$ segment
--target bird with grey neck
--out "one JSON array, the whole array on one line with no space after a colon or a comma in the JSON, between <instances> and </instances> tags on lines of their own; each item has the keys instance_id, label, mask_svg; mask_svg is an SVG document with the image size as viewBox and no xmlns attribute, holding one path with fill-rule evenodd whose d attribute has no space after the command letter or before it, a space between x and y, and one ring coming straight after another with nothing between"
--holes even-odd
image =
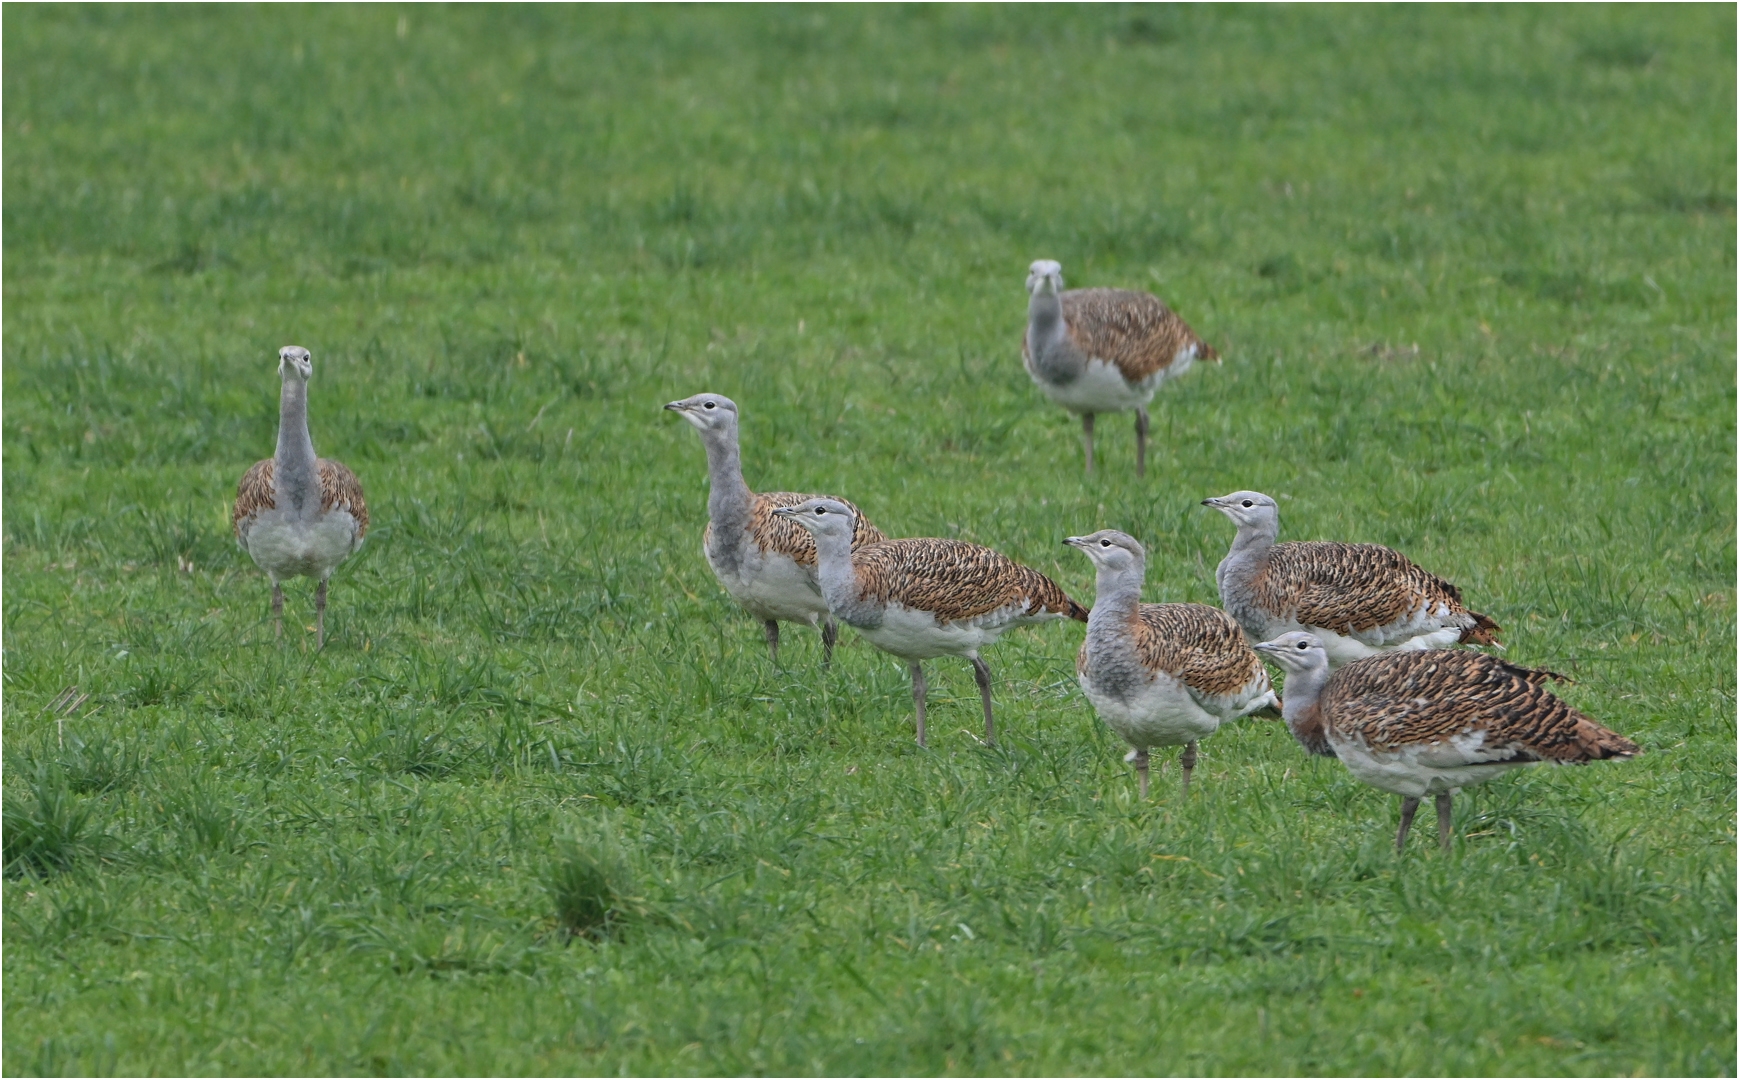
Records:
<instances>
[{"instance_id":1,"label":"bird with grey neck","mask_svg":"<svg viewBox=\"0 0 1739 1080\"><path fill-rule=\"evenodd\" d=\"M1289 631L1307 631L1321 639L1332 667L1389 651L1445 648L1459 643L1499 646L1500 627L1490 617L1467 609L1457 587L1417 566L1400 553L1381 545L1328 542L1278 542L1279 519L1277 502L1260 492L1242 491L1202 501L1226 515L1238 529L1229 551L1215 572L1223 606L1255 641L1269 640Z\"/></svg>"},{"instance_id":2,"label":"bird with grey neck","mask_svg":"<svg viewBox=\"0 0 1739 1080\"><path fill-rule=\"evenodd\" d=\"M1140 798L1148 797L1150 749L1181 744L1182 794L1187 794L1200 740L1214 734L1222 724L1277 704L1266 670L1233 619L1220 609L1193 603L1141 604L1146 551L1133 537L1115 530L1102 530L1090 535L1065 538L1064 543L1085 553L1096 569L1096 594L1076 666L1079 684L1101 719L1132 748L1127 758L1137 769Z\"/></svg>"},{"instance_id":3,"label":"bird with grey neck","mask_svg":"<svg viewBox=\"0 0 1739 1080\"><path fill-rule=\"evenodd\" d=\"M815 545L808 532L775 515L773 511L823 496L785 492L756 493L747 488L741 465L738 405L723 395L704 393L664 405L698 430L707 456L709 481L708 522L702 538L703 553L724 589L750 613L762 622L771 659L777 664L781 621L803 623L821 629L825 664L830 664L838 630L817 585ZM883 534L853 507L857 526L853 547L884 540Z\"/></svg>"},{"instance_id":4,"label":"bird with grey neck","mask_svg":"<svg viewBox=\"0 0 1739 1080\"><path fill-rule=\"evenodd\" d=\"M1441 847L1450 846L1452 797L1461 789L1535 763L1577 764L1594 760L1631 758L1643 752L1637 744L1596 722L1543 688L1548 681L1565 681L1556 672L1520 667L1484 653L1456 650L1398 651L1355 661L1332 670L1324 643L1314 634L1295 630L1254 647L1286 672L1283 717L1301 743L1333 752L1362 783L1402 796L1401 820L1395 841L1401 852L1422 796L1435 795Z\"/></svg>"},{"instance_id":5,"label":"bird with grey neck","mask_svg":"<svg viewBox=\"0 0 1739 1080\"><path fill-rule=\"evenodd\" d=\"M979 653L1014 626L1070 618L1085 622L1089 613L1049 578L990 549L962 541L928 538L889 540L852 549L857 512L841 501L818 497L795 506L778 508L772 513L797 524L814 536L818 562L818 581L830 612L880 649L906 661L911 673L918 745L926 747L926 682L921 661L945 655L967 658L972 664L982 700L986 745L995 743L990 671Z\"/></svg>"},{"instance_id":6,"label":"bird with grey neck","mask_svg":"<svg viewBox=\"0 0 1739 1080\"><path fill-rule=\"evenodd\" d=\"M1144 476L1150 422L1147 406L1162 383L1186 373L1196 360L1218 360L1218 354L1158 298L1144 292L1099 288L1065 290L1060 264L1050 259L1032 262L1026 284L1029 295L1028 321L1021 349L1026 369L1039 388L1060 406L1081 415L1087 474L1093 472L1093 434L1096 413L1134 410L1137 445L1137 473Z\"/></svg>"},{"instance_id":7,"label":"bird with grey neck","mask_svg":"<svg viewBox=\"0 0 1739 1080\"><path fill-rule=\"evenodd\" d=\"M257 462L241 477L233 512L233 526L237 543L269 577L272 585L272 608L276 636L282 639L283 580L301 575L316 578L317 648L323 648L329 578L337 566L362 546L370 522L361 486L353 473L340 462L316 457L308 425L308 384L312 374L311 353L300 346L286 346L278 352L281 384L279 433L274 457Z\"/></svg>"}]
</instances>

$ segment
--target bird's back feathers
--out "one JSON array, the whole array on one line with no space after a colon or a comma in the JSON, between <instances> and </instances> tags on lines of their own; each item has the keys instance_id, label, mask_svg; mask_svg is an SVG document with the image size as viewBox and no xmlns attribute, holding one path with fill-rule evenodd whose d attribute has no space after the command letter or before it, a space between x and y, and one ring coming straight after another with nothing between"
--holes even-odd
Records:
<instances>
[{"instance_id":1,"label":"bird's back feathers","mask_svg":"<svg viewBox=\"0 0 1739 1080\"><path fill-rule=\"evenodd\" d=\"M815 498L827 498L843 503L852 509L855 519L852 549L886 540L884 534L865 517L855 504L837 497L785 492L768 492L753 495L748 532L753 542L762 550L786 555L801 566L814 567L818 563L814 539L808 531L786 518L773 515L773 510L798 505ZM703 534L703 549L710 550L713 527L710 520Z\"/></svg>"},{"instance_id":2,"label":"bird's back feathers","mask_svg":"<svg viewBox=\"0 0 1739 1080\"><path fill-rule=\"evenodd\" d=\"M1153 295L1143 292L1101 288L1068 290L1059 294L1066 328L1077 349L1084 355L1114 363L1129 383L1141 383L1159 371L1172 366L1181 351L1192 344L1196 346L1195 359L1217 359L1217 353L1197 336L1184 320Z\"/></svg>"},{"instance_id":3,"label":"bird's back feathers","mask_svg":"<svg viewBox=\"0 0 1739 1080\"><path fill-rule=\"evenodd\" d=\"M1138 660L1148 671L1163 671L1197 692L1217 696L1232 696L1267 674L1236 621L1222 610L1202 604L1176 603L1168 604L1142 604L1129 625ZM1086 671L1089 644L1085 640L1077 657L1077 674Z\"/></svg>"},{"instance_id":4,"label":"bird's back feathers","mask_svg":"<svg viewBox=\"0 0 1739 1080\"><path fill-rule=\"evenodd\" d=\"M1317 701L1324 721L1334 733L1366 742L1373 750L1390 751L1435 744L1468 746L1470 755L1482 760L1581 762L1600 759L1633 757L1642 751L1635 743L1598 723L1544 689L1545 682L1564 678L1552 672L1519 667L1483 653L1449 650L1392 652L1347 664L1330 677Z\"/></svg>"},{"instance_id":5,"label":"bird's back feathers","mask_svg":"<svg viewBox=\"0 0 1739 1080\"><path fill-rule=\"evenodd\" d=\"M855 551L852 558L860 590L859 599L926 611L945 621L958 621L1021 605L1026 615L1035 617L1047 612L1086 622L1089 610L1073 600L1050 578L990 549L967 542L935 538L886 540Z\"/></svg>"},{"instance_id":6,"label":"bird's back feathers","mask_svg":"<svg viewBox=\"0 0 1739 1080\"><path fill-rule=\"evenodd\" d=\"M1468 611L1456 586L1424 570L1398 552L1381 545L1313 541L1276 544L1269 550L1266 566L1251 584L1258 605L1273 613L1294 612L1299 624L1345 633L1359 633L1400 624L1422 611L1436 613L1440 608L1474 623L1462 631L1463 642L1496 645L1499 626L1488 617Z\"/></svg>"}]
</instances>

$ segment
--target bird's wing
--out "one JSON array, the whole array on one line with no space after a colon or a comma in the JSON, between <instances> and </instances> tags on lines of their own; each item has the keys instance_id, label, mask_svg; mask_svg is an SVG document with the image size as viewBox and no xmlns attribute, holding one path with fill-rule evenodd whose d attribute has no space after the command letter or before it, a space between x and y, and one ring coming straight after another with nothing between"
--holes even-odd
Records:
<instances>
[{"instance_id":1,"label":"bird's wing","mask_svg":"<svg viewBox=\"0 0 1739 1080\"><path fill-rule=\"evenodd\" d=\"M1421 763L1440 768L1508 761L1579 761L1630 757L1642 752L1635 743L1601 725L1543 688L1553 674L1520 667L1482 653L1454 650L1394 652L1345 665L1329 678L1318 701L1326 723L1337 735L1362 740L1377 752L1408 753Z\"/></svg>"},{"instance_id":2,"label":"bird's wing","mask_svg":"<svg viewBox=\"0 0 1739 1080\"><path fill-rule=\"evenodd\" d=\"M815 567L817 557L813 537L801 526L787 519L773 515L775 509L796 506L815 498L825 498L844 503L853 510L855 519L853 549L885 540L885 536L849 501L834 496L787 492L756 493L751 511L750 530L752 539L762 550L773 551L786 555L802 566Z\"/></svg>"},{"instance_id":3,"label":"bird's wing","mask_svg":"<svg viewBox=\"0 0 1739 1080\"><path fill-rule=\"evenodd\" d=\"M1216 713L1236 709L1269 690L1268 674L1236 621L1223 611L1206 605L1178 603L1174 604L1141 604L1133 628L1138 658L1150 670L1163 670L1179 680L1203 708Z\"/></svg>"},{"instance_id":4,"label":"bird's wing","mask_svg":"<svg viewBox=\"0 0 1739 1080\"><path fill-rule=\"evenodd\" d=\"M1495 642L1496 623L1465 608L1458 588L1417 566L1400 553L1380 545L1325 542L1293 542L1272 547L1261 582L1265 605L1279 613L1292 612L1300 624L1358 636L1376 645L1392 645L1446 627L1457 627L1470 640L1489 630L1487 643Z\"/></svg>"},{"instance_id":5,"label":"bird's wing","mask_svg":"<svg viewBox=\"0 0 1739 1080\"><path fill-rule=\"evenodd\" d=\"M1179 317L1154 296L1143 292L1096 288L1065 291L1061 296L1065 324L1075 345L1084 355L1114 363L1129 383L1140 383L1172 365L1184 348L1195 344L1197 358L1212 359L1218 355Z\"/></svg>"},{"instance_id":6,"label":"bird's wing","mask_svg":"<svg viewBox=\"0 0 1739 1080\"><path fill-rule=\"evenodd\" d=\"M256 515L262 511L275 508L273 479L274 471L274 459L268 458L257 462L246 472L239 482L232 517L232 526L238 541L244 540L247 531Z\"/></svg>"},{"instance_id":7,"label":"bird's wing","mask_svg":"<svg viewBox=\"0 0 1739 1080\"><path fill-rule=\"evenodd\" d=\"M325 513L341 510L350 513L356 523L356 538L359 542L366 535L369 525L368 511L361 486L353 472L340 462L320 458L316 463L321 486L321 511Z\"/></svg>"},{"instance_id":8,"label":"bird's wing","mask_svg":"<svg viewBox=\"0 0 1739 1080\"><path fill-rule=\"evenodd\" d=\"M1039 617L1047 613L1086 621L1088 610L1074 601L1050 578L986 547L948 539L925 538L889 540L862 548L852 554L862 599L897 604L932 613L942 621L960 621L997 611L1018 610L1022 617Z\"/></svg>"}]
</instances>

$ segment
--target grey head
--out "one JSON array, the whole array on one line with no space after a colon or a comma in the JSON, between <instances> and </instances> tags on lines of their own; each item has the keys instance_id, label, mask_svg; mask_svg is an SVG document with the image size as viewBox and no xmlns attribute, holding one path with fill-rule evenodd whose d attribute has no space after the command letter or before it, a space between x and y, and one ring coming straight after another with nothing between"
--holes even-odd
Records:
<instances>
[{"instance_id":1,"label":"grey head","mask_svg":"<svg viewBox=\"0 0 1739 1080\"><path fill-rule=\"evenodd\" d=\"M735 432L738 422L738 407L732 400L719 394L701 393L682 400L669 402L664 406L665 410L676 412L705 436L726 434Z\"/></svg>"},{"instance_id":2,"label":"grey head","mask_svg":"<svg viewBox=\"0 0 1739 1080\"><path fill-rule=\"evenodd\" d=\"M279 354L280 363L279 370L281 378L295 377L305 383L310 380L312 372L311 353L305 348L291 344L280 349Z\"/></svg>"},{"instance_id":3,"label":"grey head","mask_svg":"<svg viewBox=\"0 0 1739 1080\"><path fill-rule=\"evenodd\" d=\"M1239 491L1228 495L1203 500L1203 505L1218 509L1234 522L1240 530L1266 531L1278 535L1278 507L1276 501L1264 494L1252 491Z\"/></svg>"},{"instance_id":4,"label":"grey head","mask_svg":"<svg viewBox=\"0 0 1739 1080\"><path fill-rule=\"evenodd\" d=\"M1030 295L1046 294L1053 295L1060 293L1064 288L1061 264L1055 260L1042 259L1031 263L1026 283L1026 289Z\"/></svg>"},{"instance_id":5,"label":"grey head","mask_svg":"<svg viewBox=\"0 0 1739 1080\"><path fill-rule=\"evenodd\" d=\"M1143 572L1145 564L1145 551L1142 545L1128 534L1115 530L1105 529L1086 536L1067 537L1063 542L1082 551L1101 570L1117 573L1130 571Z\"/></svg>"},{"instance_id":6,"label":"grey head","mask_svg":"<svg viewBox=\"0 0 1739 1080\"><path fill-rule=\"evenodd\" d=\"M842 538L848 546L854 534L855 524L855 515L850 507L837 500L825 498L814 498L794 506L777 508L771 512L776 516L791 520L818 538Z\"/></svg>"},{"instance_id":7,"label":"grey head","mask_svg":"<svg viewBox=\"0 0 1739 1080\"><path fill-rule=\"evenodd\" d=\"M1319 672L1326 674L1328 667L1328 657L1322 642L1314 635L1304 631L1292 631L1271 640L1256 644L1253 648L1277 664L1291 676Z\"/></svg>"}]
</instances>

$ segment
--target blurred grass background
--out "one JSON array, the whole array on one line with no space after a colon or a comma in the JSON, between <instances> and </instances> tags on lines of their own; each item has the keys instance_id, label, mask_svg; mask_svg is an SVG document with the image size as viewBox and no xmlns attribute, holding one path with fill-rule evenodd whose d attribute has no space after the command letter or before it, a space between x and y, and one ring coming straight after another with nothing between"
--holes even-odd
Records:
<instances>
[{"instance_id":1,"label":"blurred grass background","mask_svg":"<svg viewBox=\"0 0 1739 1080\"><path fill-rule=\"evenodd\" d=\"M1730 7L109 8L7 5L4 30L5 1070L9 1073L661 1072L1726 1073L1734 1071L1734 16ZM1257 721L1216 735L1186 804L1169 772L1140 806L1115 741L1072 688L1078 627L1017 633L990 653L1008 746L987 753L969 737L978 700L966 665L932 664L932 753L911 747L903 671L853 638L828 675L813 635L797 635L779 672L699 557L705 470L695 437L657 406L705 388L740 401L750 485L847 494L896 535L956 535L997 546L1088 596L1092 577L1060 537L1114 525L1150 547L1149 598L1208 600L1230 529L1198 499L1248 486L1282 496L1286 535L1390 542L1450 579L1508 628L1511 658L1576 674L1565 696L1649 749L1636 763L1506 777L1458 801L1456 851L1390 853L1396 805ZM1059 258L1071 283L1155 290L1226 354L1155 401L1155 468L1138 483L1127 419L1100 424L1100 474L1082 478L1076 423L1035 391L1017 361L1029 260ZM335 581L329 649L272 645L266 583L228 536L234 481L274 444L278 346L312 348L315 445L359 472L376 525ZM64 723L48 706L74 683L93 697ZM290 588L292 622L313 618L306 584Z\"/></svg>"}]
</instances>

